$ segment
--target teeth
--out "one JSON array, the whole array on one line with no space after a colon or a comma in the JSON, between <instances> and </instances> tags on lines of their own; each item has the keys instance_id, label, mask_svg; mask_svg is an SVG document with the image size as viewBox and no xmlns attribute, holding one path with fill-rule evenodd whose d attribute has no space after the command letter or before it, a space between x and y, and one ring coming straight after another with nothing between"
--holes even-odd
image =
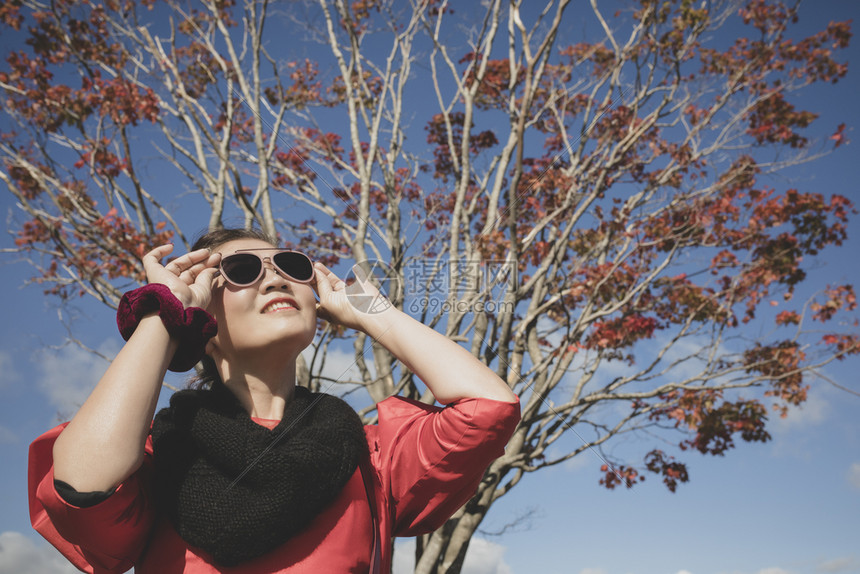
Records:
<instances>
[{"instance_id":1,"label":"teeth","mask_svg":"<svg viewBox=\"0 0 860 574\"><path fill-rule=\"evenodd\" d=\"M295 307L289 303L283 302L276 302L265 307L264 312L268 313L269 312L273 312L284 309L294 309Z\"/></svg>"}]
</instances>

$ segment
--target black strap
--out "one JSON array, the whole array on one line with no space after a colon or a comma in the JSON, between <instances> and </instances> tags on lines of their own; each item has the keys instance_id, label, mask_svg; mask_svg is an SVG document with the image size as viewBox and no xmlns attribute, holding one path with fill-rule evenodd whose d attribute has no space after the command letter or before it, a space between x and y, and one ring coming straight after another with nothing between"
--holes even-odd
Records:
<instances>
[{"instance_id":1,"label":"black strap","mask_svg":"<svg viewBox=\"0 0 860 574\"><path fill-rule=\"evenodd\" d=\"M373 543L371 558L370 571L371 574L381 574L381 544L379 530L375 492L372 481L372 470L369 463L369 457L361 457L359 465L363 480L370 509L372 521Z\"/></svg>"},{"instance_id":2,"label":"black strap","mask_svg":"<svg viewBox=\"0 0 860 574\"><path fill-rule=\"evenodd\" d=\"M85 508L94 506L108 499L114 493L115 489L108 491L79 492L66 482L54 478L54 485L57 492L64 501L79 508Z\"/></svg>"}]
</instances>

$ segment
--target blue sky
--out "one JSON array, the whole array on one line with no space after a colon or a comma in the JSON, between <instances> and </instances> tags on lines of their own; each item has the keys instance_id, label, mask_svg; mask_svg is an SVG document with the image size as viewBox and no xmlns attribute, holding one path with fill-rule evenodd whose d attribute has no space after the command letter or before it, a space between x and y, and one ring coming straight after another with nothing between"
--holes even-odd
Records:
<instances>
[{"instance_id":1,"label":"blue sky","mask_svg":"<svg viewBox=\"0 0 860 574\"><path fill-rule=\"evenodd\" d=\"M601 574L761 574L860 573L860 397L839 390L823 380L815 380L807 404L771 426L772 442L743 445L719 458L688 455L691 482L672 494L653 478L631 490L606 491L597 485L599 458L586 452L566 465L527 476L515 490L494 506L483 527L490 532L526 515L520 527L501 536L477 536L466 563L468 574L551 573ZM110 357L121 344L111 311L83 300L62 311L42 296L39 286L24 287L30 268L10 254L0 254L2 322L0 326L0 457L5 461L0 477L0 573L74 572L29 526L26 502L26 450L32 439L75 410L107 364L75 345L63 345L67 335L59 319L72 320L80 340ZM848 55L850 75L831 92L827 102L817 102L826 127L844 121L854 142L793 175L791 184L803 191L843 193L860 205L860 113L856 103L860 85L860 39L855 38ZM860 217L854 217L846 246L814 262L816 279L860 285ZM832 19L854 18L855 28L860 22L860 1L831 0L804 4L801 22L817 28ZM859 361L831 364L824 373L835 382L860 392ZM404 542L398 555L399 573L408 571L409 541ZM4 218L12 208L10 193L1 190L0 205ZM12 247L11 236L0 236L0 249ZM637 444L617 444L618 449L635 448Z\"/></svg>"}]
</instances>

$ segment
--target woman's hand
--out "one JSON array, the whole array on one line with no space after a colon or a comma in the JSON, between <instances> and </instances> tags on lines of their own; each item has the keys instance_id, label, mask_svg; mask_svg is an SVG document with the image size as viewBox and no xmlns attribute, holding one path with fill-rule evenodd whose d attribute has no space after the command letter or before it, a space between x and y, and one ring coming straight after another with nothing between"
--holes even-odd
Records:
<instances>
[{"instance_id":1,"label":"woman's hand","mask_svg":"<svg viewBox=\"0 0 860 574\"><path fill-rule=\"evenodd\" d=\"M356 264L351 268L357 280L349 285L321 263L315 262L315 287L320 300L317 306L318 316L331 323L338 324L367 333L368 321L375 315L393 306L380 292L372 279L360 265Z\"/></svg>"},{"instance_id":2,"label":"woman's hand","mask_svg":"<svg viewBox=\"0 0 860 574\"><path fill-rule=\"evenodd\" d=\"M212 254L208 249L202 249L188 253L176 259L165 265L161 265L161 259L173 252L173 244L167 244L155 248L143 257L143 263L148 282L162 284L168 287L174 295L178 298L185 308L194 307L206 308L211 300L212 284L218 269L221 255L217 253Z\"/></svg>"}]
</instances>

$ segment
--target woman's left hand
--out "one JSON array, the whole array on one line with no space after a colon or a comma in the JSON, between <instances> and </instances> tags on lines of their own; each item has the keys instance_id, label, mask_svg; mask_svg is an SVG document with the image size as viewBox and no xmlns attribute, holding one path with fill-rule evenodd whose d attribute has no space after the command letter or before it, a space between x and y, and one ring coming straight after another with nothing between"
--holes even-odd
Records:
<instances>
[{"instance_id":1,"label":"woman's left hand","mask_svg":"<svg viewBox=\"0 0 860 574\"><path fill-rule=\"evenodd\" d=\"M315 262L315 284L319 300L317 307L318 316L331 323L337 324L365 332L369 321L374 315L391 308L391 304L379 291L364 269L358 264L354 265L352 270L356 280L349 285L320 262Z\"/></svg>"},{"instance_id":2,"label":"woman's left hand","mask_svg":"<svg viewBox=\"0 0 860 574\"><path fill-rule=\"evenodd\" d=\"M447 404L460 399L481 397L500 401L515 402L517 398L505 381L464 347L394 307L376 286L376 280L365 266L356 265L351 269L357 280L348 285L320 263L315 263L315 282L320 301L317 306L318 315L328 321L362 331L371 337L420 378L440 403Z\"/></svg>"}]
</instances>

